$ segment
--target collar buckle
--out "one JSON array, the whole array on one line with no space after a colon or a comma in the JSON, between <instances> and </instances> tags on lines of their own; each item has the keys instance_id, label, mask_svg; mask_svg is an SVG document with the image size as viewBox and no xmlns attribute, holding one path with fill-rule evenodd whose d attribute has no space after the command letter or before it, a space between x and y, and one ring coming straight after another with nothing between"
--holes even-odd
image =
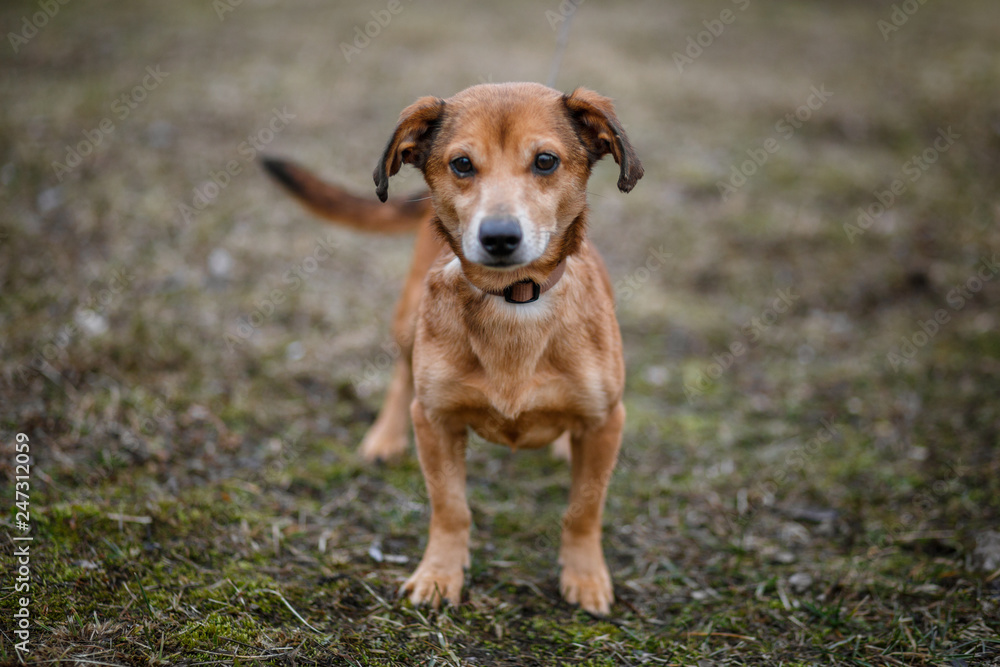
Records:
<instances>
[{"instance_id":1,"label":"collar buckle","mask_svg":"<svg viewBox=\"0 0 1000 667\"><path fill-rule=\"evenodd\" d=\"M532 303L539 299L541 292L541 286L536 282L529 280L524 280L509 286L503 290L503 295L507 303L520 304ZM529 299L525 293L525 288L530 284L532 292Z\"/></svg>"}]
</instances>

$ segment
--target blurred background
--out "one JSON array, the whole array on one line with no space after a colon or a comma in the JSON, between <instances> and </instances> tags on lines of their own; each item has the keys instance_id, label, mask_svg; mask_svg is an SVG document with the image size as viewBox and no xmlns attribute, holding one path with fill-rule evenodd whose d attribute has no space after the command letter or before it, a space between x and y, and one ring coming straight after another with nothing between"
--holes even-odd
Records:
<instances>
[{"instance_id":1,"label":"blurred background","mask_svg":"<svg viewBox=\"0 0 1000 667\"><path fill-rule=\"evenodd\" d=\"M993 2L680 0L668 2L469 2L201 0L167 2L3 2L0 56L0 417L3 489L11 488L16 432L31 441L34 660L69 655L114 664L211 659L286 662L545 664L545 656L607 664L985 664L997 654L1000 491L1000 6ZM555 88L586 86L612 98L647 172L631 195L618 193L613 162L599 164L590 185L591 234L615 282L628 365L626 445L608 498L605 546L619 601L611 621L599 622L559 602L555 557L569 471L546 452L516 453L479 441L470 446L470 497L475 525L467 604L430 618L392 599L422 551L428 516L415 454L392 466L365 467L353 452L380 405L394 353L388 323L411 253L411 238L363 236L315 221L265 178L255 159L265 153L294 159L332 181L374 198L371 171L401 109L421 95L449 96L477 82L548 81L560 26L572 20ZM3 583L0 658L11 661L14 596ZM421 176L408 166L390 184L396 194L421 190ZM14 535L13 504L2 525Z\"/></svg>"}]
</instances>

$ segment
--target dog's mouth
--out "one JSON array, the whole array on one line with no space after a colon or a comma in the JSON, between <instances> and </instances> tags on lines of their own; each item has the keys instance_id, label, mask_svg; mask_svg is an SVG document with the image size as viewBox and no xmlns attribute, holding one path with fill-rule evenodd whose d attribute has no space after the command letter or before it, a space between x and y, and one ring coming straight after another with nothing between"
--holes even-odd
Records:
<instances>
[{"instance_id":1,"label":"dog's mouth","mask_svg":"<svg viewBox=\"0 0 1000 667\"><path fill-rule=\"evenodd\" d=\"M526 263L506 260L492 260L494 261L481 262L477 262L482 266L486 268L499 270L502 271L510 271L527 265Z\"/></svg>"}]
</instances>

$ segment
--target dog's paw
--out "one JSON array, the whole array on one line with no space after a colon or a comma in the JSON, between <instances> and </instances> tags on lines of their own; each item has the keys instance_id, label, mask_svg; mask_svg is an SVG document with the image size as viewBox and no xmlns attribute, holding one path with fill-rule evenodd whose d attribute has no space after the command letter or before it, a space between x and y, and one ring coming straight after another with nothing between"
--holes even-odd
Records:
<instances>
[{"instance_id":1,"label":"dog's paw","mask_svg":"<svg viewBox=\"0 0 1000 667\"><path fill-rule=\"evenodd\" d=\"M571 460L571 437L568 431L560 435L558 439L554 441L551 446L551 453L554 459L569 461Z\"/></svg>"},{"instance_id":2,"label":"dog's paw","mask_svg":"<svg viewBox=\"0 0 1000 667\"><path fill-rule=\"evenodd\" d=\"M464 573L462 568L443 570L436 569L421 564L414 573L402 586L400 590L400 595L408 595L409 600L416 605L430 604L435 609L439 608L443 600L453 605L457 605L460 601L464 578Z\"/></svg>"},{"instance_id":3,"label":"dog's paw","mask_svg":"<svg viewBox=\"0 0 1000 667\"><path fill-rule=\"evenodd\" d=\"M560 590L565 600L572 604L579 604L585 611L598 616L605 616L609 614L611 605L614 601L613 589L609 572L606 566L602 563L596 568L581 569L569 567L564 567L560 579Z\"/></svg>"},{"instance_id":4,"label":"dog's paw","mask_svg":"<svg viewBox=\"0 0 1000 667\"><path fill-rule=\"evenodd\" d=\"M380 424L375 424L366 434L360 446L360 454L365 461L371 463L378 461L387 461L398 458L406 451L408 444L408 439L405 433L401 435L388 428L381 427Z\"/></svg>"}]
</instances>

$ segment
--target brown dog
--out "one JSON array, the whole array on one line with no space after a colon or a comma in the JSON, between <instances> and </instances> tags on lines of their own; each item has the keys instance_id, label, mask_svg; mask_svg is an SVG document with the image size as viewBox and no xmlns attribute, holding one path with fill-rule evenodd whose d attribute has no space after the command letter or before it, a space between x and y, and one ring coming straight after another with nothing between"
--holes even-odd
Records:
<instances>
[{"instance_id":1,"label":"brown dog","mask_svg":"<svg viewBox=\"0 0 1000 667\"><path fill-rule=\"evenodd\" d=\"M383 409L360 448L365 459L389 458L406 450L409 412L431 505L430 538L420 565L402 587L414 603L458 602L469 557L470 512L466 500L465 448L469 427L485 439L515 448L536 448L557 440L570 445L572 476L569 507L563 522L560 555L562 596L593 614L607 614L614 596L601 545L601 523L605 494L619 450L625 414L622 402L624 366L611 286L603 262L585 237L587 218L586 186L594 163L609 152L620 167L619 189L628 193L644 171L616 116L610 100L584 88L567 95L535 83L476 85L447 100L424 96L403 111L374 174L379 199L387 201L388 180L406 162L421 170L430 189L430 203L393 200L383 208L324 183L292 164L266 159L266 168L313 211L359 228L387 231L418 228L415 258L395 316L394 331L402 350Z\"/></svg>"}]
</instances>

